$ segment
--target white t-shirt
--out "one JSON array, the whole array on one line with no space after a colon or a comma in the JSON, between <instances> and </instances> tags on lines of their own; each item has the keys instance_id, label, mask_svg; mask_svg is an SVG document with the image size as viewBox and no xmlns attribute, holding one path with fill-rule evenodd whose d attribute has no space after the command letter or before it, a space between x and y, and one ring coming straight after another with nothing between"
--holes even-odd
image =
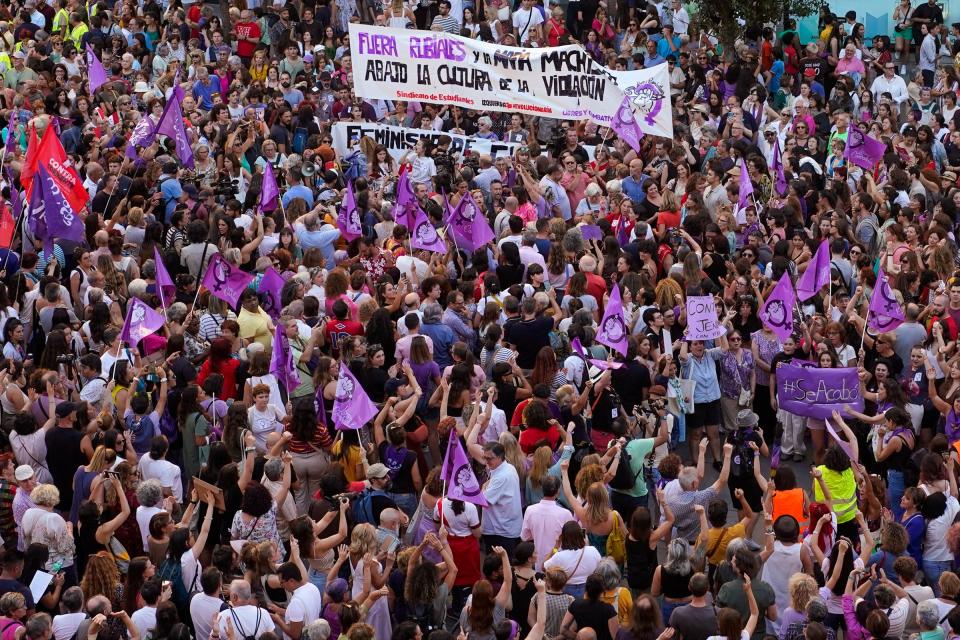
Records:
<instances>
[{"instance_id":1,"label":"white t-shirt","mask_svg":"<svg viewBox=\"0 0 960 640\"><path fill-rule=\"evenodd\" d=\"M226 638L227 630L226 626L228 619L232 622L235 635L239 638L250 636L258 638L268 632L274 632L275 625L267 610L251 605L241 605L221 612L218 619L219 633Z\"/></svg>"},{"instance_id":2,"label":"white t-shirt","mask_svg":"<svg viewBox=\"0 0 960 640\"><path fill-rule=\"evenodd\" d=\"M288 604L285 614L285 622L301 622L306 624L319 618L322 606L322 597L317 587L309 582L294 591ZM284 637L292 640L285 633Z\"/></svg>"},{"instance_id":3,"label":"white t-shirt","mask_svg":"<svg viewBox=\"0 0 960 640\"><path fill-rule=\"evenodd\" d=\"M210 634L215 617L219 611L223 608L224 603L220 598L209 596L202 592L191 598L189 608L191 617L193 621L197 638L208 638ZM184 570L184 579L187 579L186 573ZM188 552L192 556L192 552Z\"/></svg>"},{"instance_id":4,"label":"white t-shirt","mask_svg":"<svg viewBox=\"0 0 960 640\"><path fill-rule=\"evenodd\" d=\"M142 535L142 541L144 550L148 548L149 524L154 515L164 512L164 509L154 506L151 507L139 506L136 511L136 519Z\"/></svg>"},{"instance_id":5,"label":"white t-shirt","mask_svg":"<svg viewBox=\"0 0 960 640\"><path fill-rule=\"evenodd\" d=\"M251 426L251 430L256 440L256 448L260 451L267 451L267 437L272 432L280 432L284 429L280 421L284 418L285 412L277 406L268 403L265 410L261 412L257 408L255 404L249 407L248 412L248 420Z\"/></svg>"},{"instance_id":6,"label":"white t-shirt","mask_svg":"<svg viewBox=\"0 0 960 640\"><path fill-rule=\"evenodd\" d=\"M131 620L136 627L140 638L148 638L148 632L152 631L156 626L156 621L157 608L154 606L146 606L136 610L131 617Z\"/></svg>"},{"instance_id":7,"label":"white t-shirt","mask_svg":"<svg viewBox=\"0 0 960 640\"><path fill-rule=\"evenodd\" d=\"M512 22L519 35L519 43L523 45L528 43L531 29L544 22L542 14L536 8L532 8L527 10L521 8L513 13Z\"/></svg>"},{"instance_id":8,"label":"white t-shirt","mask_svg":"<svg viewBox=\"0 0 960 640\"><path fill-rule=\"evenodd\" d=\"M452 535L459 537L464 537L472 535L472 530L481 525L477 508L474 504L468 502L464 502L464 511L457 515L453 510L452 502L445 498L442 506L444 519L448 532ZM434 508L433 516L435 520L440 520L439 502Z\"/></svg>"},{"instance_id":9,"label":"white t-shirt","mask_svg":"<svg viewBox=\"0 0 960 640\"><path fill-rule=\"evenodd\" d=\"M923 559L931 561L953 561L953 554L948 545L947 534L957 514L960 510L960 503L953 496L947 496L946 509L943 515L928 522L925 537L923 553Z\"/></svg>"},{"instance_id":10,"label":"white t-shirt","mask_svg":"<svg viewBox=\"0 0 960 640\"><path fill-rule=\"evenodd\" d=\"M152 479L157 479L164 488L169 488L177 501L181 502L183 498L182 492L181 473L179 467L169 461L163 460L153 460L148 452L140 460L138 466L143 480Z\"/></svg>"},{"instance_id":11,"label":"white t-shirt","mask_svg":"<svg viewBox=\"0 0 960 640\"><path fill-rule=\"evenodd\" d=\"M600 552L590 544L579 550L561 550L543 563L545 569L560 568L570 577L567 584L576 585L585 584L586 579L594 572L601 560Z\"/></svg>"},{"instance_id":12,"label":"white t-shirt","mask_svg":"<svg viewBox=\"0 0 960 640\"><path fill-rule=\"evenodd\" d=\"M199 592L201 591L200 582L200 574L202 568L192 549L188 549L181 557L181 563L182 579L185 587L190 594Z\"/></svg>"},{"instance_id":13,"label":"white t-shirt","mask_svg":"<svg viewBox=\"0 0 960 640\"><path fill-rule=\"evenodd\" d=\"M84 612L64 614L55 616L52 621L52 629L55 640L70 640L76 632L81 622L87 618Z\"/></svg>"}]
</instances>

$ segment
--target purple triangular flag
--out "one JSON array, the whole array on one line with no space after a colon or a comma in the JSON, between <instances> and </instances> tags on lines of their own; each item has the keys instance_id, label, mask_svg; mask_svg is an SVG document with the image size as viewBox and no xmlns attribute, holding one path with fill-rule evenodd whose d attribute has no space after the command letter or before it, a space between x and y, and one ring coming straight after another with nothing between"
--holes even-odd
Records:
<instances>
[{"instance_id":1,"label":"purple triangular flag","mask_svg":"<svg viewBox=\"0 0 960 640\"><path fill-rule=\"evenodd\" d=\"M271 164L266 162L264 168L262 187L258 206L259 212L271 212L277 208L280 194L278 184Z\"/></svg>"},{"instance_id":2,"label":"purple triangular flag","mask_svg":"<svg viewBox=\"0 0 960 640\"><path fill-rule=\"evenodd\" d=\"M632 106L631 100L629 96L624 96L623 100L618 108L611 121L611 127L635 152L640 153L640 142L644 135L635 117Z\"/></svg>"},{"instance_id":3,"label":"purple triangular flag","mask_svg":"<svg viewBox=\"0 0 960 640\"><path fill-rule=\"evenodd\" d=\"M41 180L34 179L28 201L27 210L27 225L35 239L44 241L44 251L46 256L52 255L53 249L53 236L49 233L44 214L44 199L43 184ZM28 250L25 246L24 251Z\"/></svg>"},{"instance_id":4,"label":"purple triangular flag","mask_svg":"<svg viewBox=\"0 0 960 640\"><path fill-rule=\"evenodd\" d=\"M356 378L344 363L339 369L339 378L337 382L335 401L332 411L332 419L335 426L341 429L359 429L376 416L378 411Z\"/></svg>"},{"instance_id":5,"label":"purple triangular flag","mask_svg":"<svg viewBox=\"0 0 960 640\"><path fill-rule=\"evenodd\" d=\"M624 316L619 286L614 284L595 338L597 342L605 345L626 356L628 344L629 333Z\"/></svg>"},{"instance_id":6,"label":"purple triangular flag","mask_svg":"<svg viewBox=\"0 0 960 640\"><path fill-rule=\"evenodd\" d=\"M780 196L786 195L788 184L785 175L782 159L782 152L779 143L779 138L774 142L774 147L772 163L772 167L775 172L775 189Z\"/></svg>"},{"instance_id":7,"label":"purple triangular flag","mask_svg":"<svg viewBox=\"0 0 960 640\"><path fill-rule=\"evenodd\" d=\"M39 188L42 194L43 210L43 215L50 238L59 240L66 239L79 243L84 241L84 226L63 194L56 182L47 171L43 163L39 163L34 182L34 191ZM39 183L39 187L35 186Z\"/></svg>"},{"instance_id":8,"label":"purple triangular flag","mask_svg":"<svg viewBox=\"0 0 960 640\"><path fill-rule=\"evenodd\" d=\"M12 173L8 165L5 169L5 174L7 178L7 183L9 187L10 194L10 198L9 200L12 214L16 218L22 213L23 203L21 195L19 191L15 187Z\"/></svg>"},{"instance_id":9,"label":"purple triangular flag","mask_svg":"<svg viewBox=\"0 0 960 640\"><path fill-rule=\"evenodd\" d=\"M157 132L174 139L176 146L176 153L183 166L189 168L194 168L194 159L193 152L187 137L182 111L180 105L178 93L179 85L177 85L169 100L162 116L156 128Z\"/></svg>"},{"instance_id":10,"label":"purple triangular flag","mask_svg":"<svg viewBox=\"0 0 960 640\"><path fill-rule=\"evenodd\" d=\"M161 298L162 305L166 308L175 301L176 287L164 263L161 255L156 245L154 248L154 254L156 277L155 277L157 288Z\"/></svg>"},{"instance_id":11,"label":"purple triangular flag","mask_svg":"<svg viewBox=\"0 0 960 640\"><path fill-rule=\"evenodd\" d=\"M216 253L210 260L201 283L215 296L234 307L244 291L254 279L254 276L243 271L238 267L227 262L220 253Z\"/></svg>"},{"instance_id":12,"label":"purple triangular flag","mask_svg":"<svg viewBox=\"0 0 960 640\"><path fill-rule=\"evenodd\" d=\"M482 247L495 238L494 234L485 216L468 190L463 196L456 207L450 207L449 202L447 204L446 220L457 244L472 252Z\"/></svg>"},{"instance_id":13,"label":"purple triangular flag","mask_svg":"<svg viewBox=\"0 0 960 640\"><path fill-rule=\"evenodd\" d=\"M13 153L17 145L16 138L16 122L17 110L11 110L8 122L7 131L7 138L5 144L5 149L6 153Z\"/></svg>"},{"instance_id":14,"label":"purple triangular flag","mask_svg":"<svg viewBox=\"0 0 960 640\"><path fill-rule=\"evenodd\" d=\"M781 341L786 340L793 332L794 325L793 320L793 309L796 304L796 295L788 273L784 273L776 286L759 311L758 316L764 325L776 334Z\"/></svg>"},{"instance_id":15,"label":"purple triangular flag","mask_svg":"<svg viewBox=\"0 0 960 640\"><path fill-rule=\"evenodd\" d=\"M121 333L121 340L133 346L137 345L144 338L157 332L164 326L165 320L163 316L141 300L137 298L131 298Z\"/></svg>"},{"instance_id":16,"label":"purple triangular flag","mask_svg":"<svg viewBox=\"0 0 960 640\"><path fill-rule=\"evenodd\" d=\"M796 293L798 300L804 301L816 295L823 287L828 285L830 280L830 252L828 240L823 240L820 244L814 257L807 265L806 269L797 282Z\"/></svg>"},{"instance_id":17,"label":"purple triangular flag","mask_svg":"<svg viewBox=\"0 0 960 640\"><path fill-rule=\"evenodd\" d=\"M877 280L868 310L868 326L875 331L881 333L892 331L902 324L905 318L903 309L890 286L887 274L881 269L878 275Z\"/></svg>"},{"instance_id":18,"label":"purple triangular flag","mask_svg":"<svg viewBox=\"0 0 960 640\"><path fill-rule=\"evenodd\" d=\"M362 235L362 227L353 189L352 183L348 183L345 196L337 217L337 225L346 240L351 241Z\"/></svg>"},{"instance_id":19,"label":"purple triangular flag","mask_svg":"<svg viewBox=\"0 0 960 640\"><path fill-rule=\"evenodd\" d=\"M866 170L872 169L883 157L886 151L886 144L863 133L856 126L849 126L844 154L844 158Z\"/></svg>"},{"instance_id":20,"label":"purple triangular flag","mask_svg":"<svg viewBox=\"0 0 960 640\"><path fill-rule=\"evenodd\" d=\"M418 249L440 253L446 253L447 249L445 242L439 235L436 229L430 221L424 211L418 207L418 212L417 217L411 230L411 247Z\"/></svg>"},{"instance_id":21,"label":"purple triangular flag","mask_svg":"<svg viewBox=\"0 0 960 640\"><path fill-rule=\"evenodd\" d=\"M409 172L404 171L400 176L396 189L397 200L393 210L394 221L398 224L404 224L410 231L415 223L416 210L419 206L408 177Z\"/></svg>"},{"instance_id":22,"label":"purple triangular flag","mask_svg":"<svg viewBox=\"0 0 960 640\"><path fill-rule=\"evenodd\" d=\"M300 386L301 382L285 330L285 323L281 323L276 326L272 347L272 352L269 370L285 388L288 395Z\"/></svg>"},{"instance_id":23,"label":"purple triangular flag","mask_svg":"<svg viewBox=\"0 0 960 640\"><path fill-rule=\"evenodd\" d=\"M262 294L262 299L261 308L269 314L272 318L276 319L280 317L282 308L281 297L281 292L285 282L282 276L272 267L268 267L265 272L258 285L258 292Z\"/></svg>"},{"instance_id":24,"label":"purple triangular flag","mask_svg":"<svg viewBox=\"0 0 960 640\"><path fill-rule=\"evenodd\" d=\"M447 450L441 469L441 480L443 484L446 497L452 500L459 500L488 508L489 504L482 491L482 486L473 471L456 431L452 431L449 438Z\"/></svg>"},{"instance_id":25,"label":"purple triangular flag","mask_svg":"<svg viewBox=\"0 0 960 640\"><path fill-rule=\"evenodd\" d=\"M86 59L87 63L90 95L93 95L101 86L109 81L109 77L102 63L96 54L92 46L88 43L86 47Z\"/></svg>"},{"instance_id":26,"label":"purple triangular flag","mask_svg":"<svg viewBox=\"0 0 960 640\"><path fill-rule=\"evenodd\" d=\"M751 180L749 176L748 169L742 156L739 161L740 176L739 183L739 192L738 205L741 210L749 207L753 205L750 198L754 193L754 188Z\"/></svg>"}]
</instances>

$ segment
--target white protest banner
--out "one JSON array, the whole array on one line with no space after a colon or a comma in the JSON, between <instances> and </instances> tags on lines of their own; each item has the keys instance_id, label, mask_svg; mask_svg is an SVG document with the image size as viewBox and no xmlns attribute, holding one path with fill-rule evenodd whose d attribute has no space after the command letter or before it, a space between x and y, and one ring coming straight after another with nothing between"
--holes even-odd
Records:
<instances>
[{"instance_id":1,"label":"white protest banner","mask_svg":"<svg viewBox=\"0 0 960 640\"><path fill-rule=\"evenodd\" d=\"M687 321L687 329L686 340L713 340L725 334L726 330L718 320L716 305L713 296L689 296L686 303Z\"/></svg>"},{"instance_id":2,"label":"white protest banner","mask_svg":"<svg viewBox=\"0 0 960 640\"><path fill-rule=\"evenodd\" d=\"M502 142L438 131L417 129L371 123L338 122L333 124L331 131L334 149L339 157L346 157L350 152L348 141L352 138L368 137L385 146L389 154L397 161L420 139L428 139L435 145L441 135L448 135L452 141L450 150L453 155L462 155L466 150L475 155L489 155L494 158L501 155L513 156L522 144Z\"/></svg>"},{"instance_id":3,"label":"white protest banner","mask_svg":"<svg viewBox=\"0 0 960 640\"><path fill-rule=\"evenodd\" d=\"M601 124L609 121L625 95L608 69L594 61L584 49L576 45L548 48L524 48L503 46L445 33L398 29L351 23L349 27L350 47L356 96L393 100L415 100L420 102L455 104L468 109L527 113L554 118L577 120L587 118ZM663 104L663 96L646 101L651 105ZM669 84L662 89L669 96ZM664 107L669 112L669 97Z\"/></svg>"},{"instance_id":4,"label":"white protest banner","mask_svg":"<svg viewBox=\"0 0 960 640\"><path fill-rule=\"evenodd\" d=\"M646 135L650 135L673 138L673 122L670 95L670 79L667 63L662 63L651 68L631 71L610 71L619 86L631 99L638 124Z\"/></svg>"}]
</instances>

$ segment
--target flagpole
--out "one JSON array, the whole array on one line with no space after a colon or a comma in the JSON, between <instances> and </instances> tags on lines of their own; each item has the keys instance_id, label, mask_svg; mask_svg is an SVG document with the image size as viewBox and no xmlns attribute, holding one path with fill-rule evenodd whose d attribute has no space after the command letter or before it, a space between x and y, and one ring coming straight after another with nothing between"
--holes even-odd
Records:
<instances>
[{"instance_id":1,"label":"flagpole","mask_svg":"<svg viewBox=\"0 0 960 640\"><path fill-rule=\"evenodd\" d=\"M13 253L13 246L16 234L17 226L20 224L24 209L23 203L21 203L21 209L16 218L13 232L11 236L10 246L7 249L7 253L4 258L2 268L0 268L0 272L5 271L10 253ZM10 189L14 188L11 182Z\"/></svg>"}]
</instances>

